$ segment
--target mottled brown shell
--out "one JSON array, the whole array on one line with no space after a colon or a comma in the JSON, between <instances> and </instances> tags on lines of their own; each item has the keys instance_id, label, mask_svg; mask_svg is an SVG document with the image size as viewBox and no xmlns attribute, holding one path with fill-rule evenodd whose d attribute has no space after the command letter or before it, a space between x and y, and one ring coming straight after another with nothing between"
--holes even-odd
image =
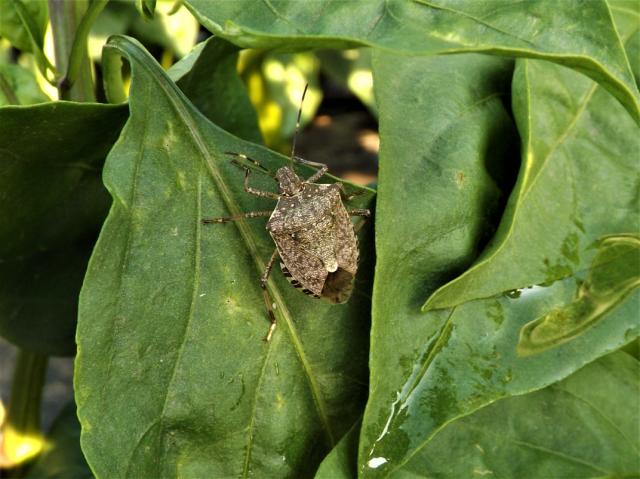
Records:
<instances>
[{"instance_id":1,"label":"mottled brown shell","mask_svg":"<svg viewBox=\"0 0 640 479\"><path fill-rule=\"evenodd\" d=\"M353 282L357 270L358 254L357 241L350 218L341 200L340 187L336 184L321 184L305 183L302 190L294 196L281 196L266 226L276 245L282 261L281 268L293 285L302 289L305 293L324 298L335 303L346 302L352 294Z\"/></svg>"}]
</instances>

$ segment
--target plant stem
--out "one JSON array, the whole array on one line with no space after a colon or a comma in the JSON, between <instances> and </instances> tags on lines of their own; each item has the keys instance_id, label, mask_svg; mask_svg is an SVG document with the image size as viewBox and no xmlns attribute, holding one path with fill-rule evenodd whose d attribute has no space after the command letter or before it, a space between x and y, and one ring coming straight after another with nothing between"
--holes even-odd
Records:
<instances>
[{"instance_id":1,"label":"plant stem","mask_svg":"<svg viewBox=\"0 0 640 479\"><path fill-rule=\"evenodd\" d=\"M16 468L33 458L41 451L44 441L40 426L40 413L42 393L48 359L45 355L19 350L15 366L10 399L4 423L2 427L2 456L4 468Z\"/></svg>"},{"instance_id":2,"label":"plant stem","mask_svg":"<svg viewBox=\"0 0 640 479\"><path fill-rule=\"evenodd\" d=\"M49 9L54 45L56 67L59 72L69 72L70 61L78 28L89 5L88 0L48 0ZM74 74L77 75L73 84L69 84L67 76L63 76L62 80L58 85L60 99L87 102L95 101L94 87L92 77L92 67L85 47L76 46L74 54ZM86 42L86 36L83 41Z\"/></svg>"}]
</instances>

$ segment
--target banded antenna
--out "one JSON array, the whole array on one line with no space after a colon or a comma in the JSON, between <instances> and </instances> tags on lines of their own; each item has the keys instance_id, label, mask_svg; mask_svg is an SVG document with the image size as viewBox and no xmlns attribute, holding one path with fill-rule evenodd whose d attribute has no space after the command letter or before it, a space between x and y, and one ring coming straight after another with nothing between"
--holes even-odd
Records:
<instances>
[{"instance_id":1,"label":"banded antenna","mask_svg":"<svg viewBox=\"0 0 640 479\"><path fill-rule=\"evenodd\" d=\"M304 100L308 87L308 82L304 88L300 103L300 106L298 111L297 116L295 131L292 143L291 157L290 158L292 169L294 165L294 161L296 141L300 125L301 113Z\"/></svg>"}]
</instances>

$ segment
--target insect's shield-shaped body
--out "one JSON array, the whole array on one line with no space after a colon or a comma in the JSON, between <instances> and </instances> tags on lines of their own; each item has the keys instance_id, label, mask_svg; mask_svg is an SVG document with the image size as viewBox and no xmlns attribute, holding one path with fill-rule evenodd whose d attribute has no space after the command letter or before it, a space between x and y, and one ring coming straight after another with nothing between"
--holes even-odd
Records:
<instances>
[{"instance_id":1,"label":"insect's shield-shaped body","mask_svg":"<svg viewBox=\"0 0 640 479\"><path fill-rule=\"evenodd\" d=\"M223 217L203 219L204 224L219 224L247 218L269 217L266 228L275 242L276 247L265 267L260 280L267 313L271 323L265 340L269 342L276 326L275 305L268 290L269 276L277 256L281 258L281 269L293 286L300 288L307 294L336 303L346 302L351 297L358 260L357 238L350 216L370 217L369 209L346 209L342 200L342 186L338 184L315 184L327 172L329 167L321 163L311 162L295 156L295 134L292 146L290 166L283 166L274 174L255 160L242 153L230 152L225 153L235 158L231 162L245 171L244 190L249 194L278 201L274 211L254 211ZM274 178L278 182L279 194L250 187L249 180L252 169ZM293 168L294 162L319 169L304 181L297 175ZM297 134L301 113L300 107L296 127ZM307 90L305 85L301 103ZM351 194L345 201L355 196Z\"/></svg>"},{"instance_id":2,"label":"insect's shield-shaped body","mask_svg":"<svg viewBox=\"0 0 640 479\"><path fill-rule=\"evenodd\" d=\"M276 245L280 257L283 272L294 286L301 288L305 293L337 303L346 302L351 295L358 262L358 250L357 239L349 215L342 202L340 185L336 184L319 184L304 182L288 167L282 167L276 174L279 184L281 196L266 226Z\"/></svg>"}]
</instances>

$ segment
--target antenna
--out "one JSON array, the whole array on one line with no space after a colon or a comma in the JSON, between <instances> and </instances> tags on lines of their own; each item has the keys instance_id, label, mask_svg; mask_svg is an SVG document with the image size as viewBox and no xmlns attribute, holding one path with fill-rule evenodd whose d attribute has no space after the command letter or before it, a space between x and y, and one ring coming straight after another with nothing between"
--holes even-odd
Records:
<instances>
[{"instance_id":1,"label":"antenna","mask_svg":"<svg viewBox=\"0 0 640 479\"><path fill-rule=\"evenodd\" d=\"M301 114L302 110L303 103L308 87L308 83L304 86L304 90L301 98L300 105L297 116L295 131L292 143L291 158L292 168L293 166L293 159L295 154L295 150L297 135L299 130Z\"/></svg>"}]
</instances>

